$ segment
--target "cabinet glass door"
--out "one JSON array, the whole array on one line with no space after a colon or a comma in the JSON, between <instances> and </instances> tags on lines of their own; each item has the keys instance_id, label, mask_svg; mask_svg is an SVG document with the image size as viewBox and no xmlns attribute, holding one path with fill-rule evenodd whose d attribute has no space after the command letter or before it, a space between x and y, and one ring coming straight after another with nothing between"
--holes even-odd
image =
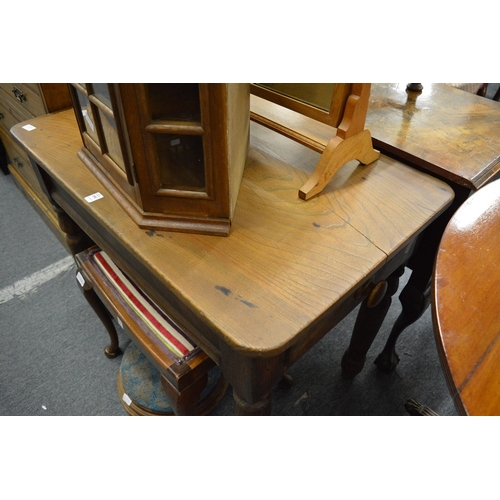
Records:
<instances>
[{"instance_id":1,"label":"cabinet glass door","mask_svg":"<svg viewBox=\"0 0 500 500\"><path fill-rule=\"evenodd\" d=\"M96 122L93 110L88 99L86 95L80 92L77 92L79 106L83 123L85 127L85 130L96 144L99 145L100 143L96 127Z\"/></svg>"},{"instance_id":2,"label":"cabinet glass door","mask_svg":"<svg viewBox=\"0 0 500 500\"><path fill-rule=\"evenodd\" d=\"M178 134L153 134L153 136L158 156L160 173L162 188L177 190L204 190L205 186L204 157L202 140L201 136L185 136Z\"/></svg>"},{"instance_id":3,"label":"cabinet glass door","mask_svg":"<svg viewBox=\"0 0 500 500\"><path fill-rule=\"evenodd\" d=\"M87 144L93 152L98 154L99 160L103 160L110 169L119 171L126 176L129 183L133 184L130 165L126 161L123 153L125 140L118 127L113 106L114 99L113 92L113 84L88 83L84 84L72 84L74 94L79 105L82 119L80 121L83 131L87 133L94 144Z\"/></svg>"},{"instance_id":4,"label":"cabinet glass door","mask_svg":"<svg viewBox=\"0 0 500 500\"><path fill-rule=\"evenodd\" d=\"M199 84L161 84L149 83L145 88L148 104L148 123L145 130L150 133L157 160L158 176L161 184L160 188L176 191L206 191L206 186L202 118L200 103Z\"/></svg>"}]
</instances>

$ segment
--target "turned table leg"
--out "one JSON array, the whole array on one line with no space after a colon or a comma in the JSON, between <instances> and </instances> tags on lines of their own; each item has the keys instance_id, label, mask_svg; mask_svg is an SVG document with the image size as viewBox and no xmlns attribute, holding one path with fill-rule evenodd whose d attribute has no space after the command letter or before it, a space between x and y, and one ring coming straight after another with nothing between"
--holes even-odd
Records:
<instances>
[{"instance_id":1,"label":"turned table leg","mask_svg":"<svg viewBox=\"0 0 500 500\"><path fill-rule=\"evenodd\" d=\"M52 205L57 216L59 227L64 234L67 245L73 257L78 253L88 248L94 244L93 242L69 216L65 211L54 202L52 200Z\"/></svg>"},{"instance_id":2,"label":"turned table leg","mask_svg":"<svg viewBox=\"0 0 500 500\"><path fill-rule=\"evenodd\" d=\"M430 304L430 286L423 290L409 284L403 290L399 297L402 307L402 311L394 324L387 341L383 349L374 362L380 370L388 372L394 370L399 362L399 357L396 351L396 344L399 337L404 330L420 318Z\"/></svg>"},{"instance_id":3,"label":"turned table leg","mask_svg":"<svg viewBox=\"0 0 500 500\"><path fill-rule=\"evenodd\" d=\"M392 297L398 289L399 279L404 272L404 267L400 267L387 278L387 291L379 304L374 307L369 307L369 298L365 299L361 305L352 334L350 344L341 361L341 366L343 375L348 378L353 378L363 369L366 359L366 355L382 324L392 302Z\"/></svg>"},{"instance_id":4,"label":"turned table leg","mask_svg":"<svg viewBox=\"0 0 500 500\"><path fill-rule=\"evenodd\" d=\"M396 343L403 330L416 321L421 317L427 308L430 302L429 295L430 290L429 285L432 273L434 258L440 238L437 234L424 235L425 239L419 243L415 251L416 259L411 258L407 266L414 268L407 283L400 294L399 299L402 306L402 311L394 324L387 341L382 351L375 360L375 363L379 369L388 372L394 370L399 362L399 357L396 352Z\"/></svg>"},{"instance_id":5,"label":"turned table leg","mask_svg":"<svg viewBox=\"0 0 500 500\"><path fill-rule=\"evenodd\" d=\"M271 413L271 399L270 394L265 396L260 400L253 403L249 403L244 400L238 396L235 390L233 390L233 396L235 403L235 416L269 416Z\"/></svg>"},{"instance_id":6,"label":"turned table leg","mask_svg":"<svg viewBox=\"0 0 500 500\"><path fill-rule=\"evenodd\" d=\"M232 387L235 406L235 416L265 416L271 414L271 394L274 387L279 383L289 384L291 380L286 376L287 362L287 353L283 352L273 357L268 358L258 357L250 357L243 355L228 345L222 343L220 353L221 369L227 381Z\"/></svg>"},{"instance_id":7,"label":"turned table leg","mask_svg":"<svg viewBox=\"0 0 500 500\"><path fill-rule=\"evenodd\" d=\"M277 385L281 388L284 389L288 389L292 387L294 383L293 379L289 374L285 373Z\"/></svg>"}]
</instances>

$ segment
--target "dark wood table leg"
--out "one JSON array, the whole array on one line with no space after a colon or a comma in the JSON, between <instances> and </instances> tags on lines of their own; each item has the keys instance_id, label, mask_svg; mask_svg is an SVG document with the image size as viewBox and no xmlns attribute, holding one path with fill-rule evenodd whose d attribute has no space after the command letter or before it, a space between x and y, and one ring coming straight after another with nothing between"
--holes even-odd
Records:
<instances>
[{"instance_id":1,"label":"dark wood table leg","mask_svg":"<svg viewBox=\"0 0 500 500\"><path fill-rule=\"evenodd\" d=\"M260 400L253 403L249 403L239 397L235 390L233 390L233 396L235 403L235 416L269 416L271 413L271 399L270 395L265 396Z\"/></svg>"},{"instance_id":2,"label":"dark wood table leg","mask_svg":"<svg viewBox=\"0 0 500 500\"><path fill-rule=\"evenodd\" d=\"M93 242L67 214L61 207L53 203L53 207L57 215L59 227L64 234L66 241L72 255L74 256L78 253L88 248L94 244Z\"/></svg>"},{"instance_id":3,"label":"dark wood table leg","mask_svg":"<svg viewBox=\"0 0 500 500\"><path fill-rule=\"evenodd\" d=\"M271 414L271 394L273 389L279 382L283 382L283 378L287 369L287 353L283 352L273 357L268 358L256 357L249 357L241 354L227 345L222 344L220 354L220 366L227 381L232 386L235 405L235 416L265 416Z\"/></svg>"},{"instance_id":4,"label":"dark wood table leg","mask_svg":"<svg viewBox=\"0 0 500 500\"><path fill-rule=\"evenodd\" d=\"M417 246L408 263L408 267L413 271L407 283L399 297L402 307L402 311L394 324L388 339L382 351L376 359L375 363L379 369L389 372L395 369L400 360L396 350L396 344L402 332L421 317L430 303L430 286L436 254L443 233L449 221L454 213L470 194L469 190L465 188L455 188L455 198L451 206L432 224L423 232Z\"/></svg>"},{"instance_id":5,"label":"dark wood table leg","mask_svg":"<svg viewBox=\"0 0 500 500\"><path fill-rule=\"evenodd\" d=\"M281 388L284 389L288 389L292 387L294 383L294 381L292 377L288 374L285 373L282 378L278 383L277 385Z\"/></svg>"},{"instance_id":6,"label":"dark wood table leg","mask_svg":"<svg viewBox=\"0 0 500 500\"><path fill-rule=\"evenodd\" d=\"M369 298L365 299L362 304L358 313L349 346L342 359L341 366L343 375L347 378L353 378L363 369L366 359L366 355L382 324L392 302L392 296L397 292L400 278L404 272L404 265L392 273L387 279L387 290L381 301L374 307L369 307Z\"/></svg>"},{"instance_id":7,"label":"dark wood table leg","mask_svg":"<svg viewBox=\"0 0 500 500\"><path fill-rule=\"evenodd\" d=\"M374 362L380 370L388 372L394 370L399 362L399 357L396 351L396 344L399 337L404 330L419 319L426 310L430 303L430 287L420 287L411 283L411 278L401 293L399 297L402 307L402 311L394 324L387 341L383 349Z\"/></svg>"}]
</instances>

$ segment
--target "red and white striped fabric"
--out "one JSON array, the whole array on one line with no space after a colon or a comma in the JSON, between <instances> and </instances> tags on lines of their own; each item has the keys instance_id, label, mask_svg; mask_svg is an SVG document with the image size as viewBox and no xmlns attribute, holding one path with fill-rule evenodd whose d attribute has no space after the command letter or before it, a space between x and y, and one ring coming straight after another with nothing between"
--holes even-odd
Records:
<instances>
[{"instance_id":1,"label":"red and white striped fabric","mask_svg":"<svg viewBox=\"0 0 500 500\"><path fill-rule=\"evenodd\" d=\"M189 340L183 332L173 324L154 302L150 299L131 281L125 275L108 256L104 251L100 250L90 256L95 260L99 268L124 300L132 309L161 343L178 358L182 358L193 352L197 346Z\"/></svg>"}]
</instances>

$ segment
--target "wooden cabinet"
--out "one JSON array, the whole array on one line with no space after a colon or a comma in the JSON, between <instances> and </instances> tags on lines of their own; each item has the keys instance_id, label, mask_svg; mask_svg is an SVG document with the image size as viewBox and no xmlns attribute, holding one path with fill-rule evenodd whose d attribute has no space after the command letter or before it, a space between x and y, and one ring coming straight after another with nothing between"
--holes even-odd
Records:
<instances>
[{"instance_id":1,"label":"wooden cabinet","mask_svg":"<svg viewBox=\"0 0 500 500\"><path fill-rule=\"evenodd\" d=\"M24 151L13 139L10 133L10 128L20 122L42 115L71 107L71 101L67 85L62 83L53 84L29 83L0 83L0 139L6 151L9 170L21 191L49 225L49 226L64 244L65 240L59 229L56 216L52 206L42 191L37 177L28 157Z\"/></svg>"},{"instance_id":2,"label":"wooden cabinet","mask_svg":"<svg viewBox=\"0 0 500 500\"><path fill-rule=\"evenodd\" d=\"M228 235L247 156L249 138L250 84L147 83L141 84L76 84L70 85L73 104L84 145L79 153L80 159L101 181L124 209L141 228L219 235Z\"/></svg>"}]
</instances>

